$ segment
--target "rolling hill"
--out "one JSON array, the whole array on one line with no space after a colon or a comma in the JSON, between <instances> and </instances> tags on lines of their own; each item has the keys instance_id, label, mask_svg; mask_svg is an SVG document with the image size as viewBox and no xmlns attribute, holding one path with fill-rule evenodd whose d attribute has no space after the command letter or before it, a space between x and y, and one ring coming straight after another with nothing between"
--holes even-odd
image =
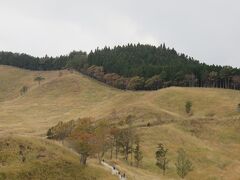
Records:
<instances>
[{"instance_id":1,"label":"rolling hill","mask_svg":"<svg viewBox=\"0 0 240 180\"><path fill-rule=\"evenodd\" d=\"M194 167L194 171L189 174L189 179L222 179L236 179L240 177L240 159L238 155L240 152L240 116L237 107L240 102L240 92L232 90L208 88L184 88L176 87L166 88L155 91L126 91L113 88L79 73L65 70L57 71L32 71L15 68L7 66L0 66L0 136L17 135L30 140L45 137L47 129L60 121L67 121L81 117L93 117L96 121L103 119L116 120L120 121L126 118L129 114L134 115L134 124L142 140L142 146L144 155L144 159L141 168L130 167L122 161L116 162L130 175L132 179L165 178L177 178L174 165L176 157L176 152L179 147L184 147L193 161ZM161 172L155 165L154 154L158 143L163 142L169 149L169 156L170 160L169 169L165 177L161 176ZM184 107L187 100L193 102L193 115L190 117L186 115ZM39 140L39 144L51 148L56 145L49 144L43 140ZM46 79L39 84L33 79L37 76L41 76ZM23 86L28 86L28 91L22 96L19 91ZM146 123L150 123L153 125L146 128ZM68 158L62 155L61 159ZM74 156L70 152L68 156Z\"/></svg>"},{"instance_id":2,"label":"rolling hill","mask_svg":"<svg viewBox=\"0 0 240 180\"><path fill-rule=\"evenodd\" d=\"M84 179L88 180L97 179L104 179L115 180L115 178L110 175L100 167L94 166L84 167L80 166L79 161L79 157L75 154L67 149L51 142L38 138L22 137L18 137L10 136L8 137L0 137L0 179L7 179L11 180L18 179L34 179L38 180L55 179L69 179L67 180L76 179Z\"/></svg>"}]
</instances>

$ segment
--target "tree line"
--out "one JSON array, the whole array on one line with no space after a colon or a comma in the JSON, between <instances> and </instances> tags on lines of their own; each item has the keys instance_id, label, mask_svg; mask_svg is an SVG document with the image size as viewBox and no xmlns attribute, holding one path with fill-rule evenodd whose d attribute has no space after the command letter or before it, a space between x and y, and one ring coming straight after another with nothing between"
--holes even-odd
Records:
<instances>
[{"instance_id":1,"label":"tree line","mask_svg":"<svg viewBox=\"0 0 240 180\"><path fill-rule=\"evenodd\" d=\"M177 53L175 49L167 48L165 44L163 44L158 47L149 45L133 44L129 44L126 46L119 46L112 48L106 47L102 49L96 49L95 51L91 51L88 56L88 68L85 72L89 75L95 78L111 85L122 89L139 90L154 90L166 87L173 86L196 87L208 87L223 88L240 89L240 69L227 66L208 65L200 62L184 54Z\"/></svg>"},{"instance_id":2,"label":"tree line","mask_svg":"<svg viewBox=\"0 0 240 180\"><path fill-rule=\"evenodd\" d=\"M14 66L34 70L48 70L73 69L105 83L120 89L137 90L155 90L171 86L194 87L208 87L217 88L240 89L240 69L228 66L208 65L200 62L184 54L180 54L174 49L170 49L164 44L157 47L149 45L133 44L129 44L125 46L117 46L113 48L106 47L102 49L97 49L87 54L86 52L78 51L73 51L68 55L56 57L50 57L46 56L41 58L31 56L24 54L20 54L8 52L0 52L0 64Z\"/></svg>"},{"instance_id":3,"label":"tree line","mask_svg":"<svg viewBox=\"0 0 240 180\"><path fill-rule=\"evenodd\" d=\"M13 66L26 69L33 70L57 70L64 69L66 66L69 59L69 55L56 57L48 57L47 55L44 57L38 58L40 57L35 57L25 54L21 53L23 54L18 53L6 52L2 51L1 53L0 51L0 64L2 65L6 65Z\"/></svg>"}]
</instances>

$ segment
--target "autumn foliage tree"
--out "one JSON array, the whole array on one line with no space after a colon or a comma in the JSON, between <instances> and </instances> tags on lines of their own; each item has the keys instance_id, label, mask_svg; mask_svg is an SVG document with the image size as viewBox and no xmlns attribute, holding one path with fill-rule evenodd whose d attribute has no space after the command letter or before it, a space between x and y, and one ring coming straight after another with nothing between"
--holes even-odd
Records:
<instances>
[{"instance_id":1,"label":"autumn foliage tree","mask_svg":"<svg viewBox=\"0 0 240 180\"><path fill-rule=\"evenodd\" d=\"M110 127L109 123L106 121L100 121L95 129L96 141L96 150L99 162L100 163L105 154L111 147L112 140L110 130L111 130Z\"/></svg>"},{"instance_id":2,"label":"autumn foliage tree","mask_svg":"<svg viewBox=\"0 0 240 180\"><path fill-rule=\"evenodd\" d=\"M97 151L96 152L97 137L94 131L94 128L90 119L86 118L84 119L80 119L78 123L79 123L77 127L73 130L69 138L69 141L71 145L80 155L80 164L82 165L86 165L88 157L95 154Z\"/></svg>"}]
</instances>

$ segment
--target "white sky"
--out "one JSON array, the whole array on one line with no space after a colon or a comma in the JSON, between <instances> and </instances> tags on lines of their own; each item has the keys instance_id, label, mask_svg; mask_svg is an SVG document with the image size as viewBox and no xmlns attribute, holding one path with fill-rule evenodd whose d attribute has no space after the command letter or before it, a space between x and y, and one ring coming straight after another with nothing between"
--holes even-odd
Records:
<instances>
[{"instance_id":1,"label":"white sky","mask_svg":"<svg viewBox=\"0 0 240 180\"><path fill-rule=\"evenodd\" d=\"M210 64L230 65L240 67L240 0L100 0L28 0L0 0L0 50L27 53L36 56L43 56L47 54L51 56L66 54L73 50L83 50L88 52L98 47L121 45L129 43L145 43L154 45L158 45L165 42L167 46L173 47L179 52L185 53L201 61Z\"/></svg>"}]
</instances>

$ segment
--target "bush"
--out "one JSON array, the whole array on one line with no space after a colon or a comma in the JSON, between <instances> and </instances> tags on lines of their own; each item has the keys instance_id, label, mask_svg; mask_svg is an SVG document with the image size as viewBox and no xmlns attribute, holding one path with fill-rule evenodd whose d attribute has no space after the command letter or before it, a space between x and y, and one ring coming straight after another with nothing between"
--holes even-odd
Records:
<instances>
[{"instance_id":1,"label":"bush","mask_svg":"<svg viewBox=\"0 0 240 180\"><path fill-rule=\"evenodd\" d=\"M177 174L182 178L184 178L189 172L193 170L192 162L189 160L184 149L179 149L178 151L178 155L176 165L175 163L177 170Z\"/></svg>"},{"instance_id":2,"label":"bush","mask_svg":"<svg viewBox=\"0 0 240 180\"><path fill-rule=\"evenodd\" d=\"M61 121L55 126L50 128L47 132L47 137L48 139L63 140L70 134L75 126L75 123L72 119L71 121L64 123Z\"/></svg>"},{"instance_id":3,"label":"bush","mask_svg":"<svg viewBox=\"0 0 240 180\"><path fill-rule=\"evenodd\" d=\"M192 109L192 102L191 101L187 101L185 104L185 110L187 114L191 114L190 113Z\"/></svg>"}]
</instances>

